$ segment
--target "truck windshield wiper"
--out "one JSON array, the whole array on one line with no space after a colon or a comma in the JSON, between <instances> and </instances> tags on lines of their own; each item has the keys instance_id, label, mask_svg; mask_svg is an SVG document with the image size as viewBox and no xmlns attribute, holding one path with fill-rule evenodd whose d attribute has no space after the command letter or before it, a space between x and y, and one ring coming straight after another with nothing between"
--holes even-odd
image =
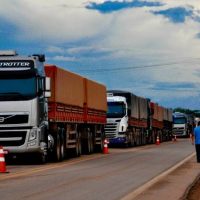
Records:
<instances>
[{"instance_id":1,"label":"truck windshield wiper","mask_svg":"<svg viewBox=\"0 0 200 200\"><path fill-rule=\"evenodd\" d=\"M9 96L9 100L10 99L18 97L17 98L27 99L27 97L22 94L18 92L7 92L5 93L0 93L1 98L2 97L6 97L6 100Z\"/></svg>"}]
</instances>

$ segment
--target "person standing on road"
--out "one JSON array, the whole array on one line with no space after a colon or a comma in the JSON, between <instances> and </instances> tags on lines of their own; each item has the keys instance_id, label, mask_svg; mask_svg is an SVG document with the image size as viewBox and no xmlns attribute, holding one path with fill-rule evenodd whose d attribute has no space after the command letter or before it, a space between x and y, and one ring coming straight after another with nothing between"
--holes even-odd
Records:
<instances>
[{"instance_id":1,"label":"person standing on road","mask_svg":"<svg viewBox=\"0 0 200 200\"><path fill-rule=\"evenodd\" d=\"M192 139L192 143L193 145L195 140L195 144L196 154L197 162L200 163L200 120L197 125L198 126L194 128L194 130Z\"/></svg>"}]
</instances>

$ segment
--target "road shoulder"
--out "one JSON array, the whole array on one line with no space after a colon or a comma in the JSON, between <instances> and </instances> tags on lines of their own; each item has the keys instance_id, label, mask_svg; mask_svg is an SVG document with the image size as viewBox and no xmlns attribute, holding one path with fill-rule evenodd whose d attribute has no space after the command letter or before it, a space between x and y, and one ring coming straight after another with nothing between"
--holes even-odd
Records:
<instances>
[{"instance_id":1,"label":"road shoulder","mask_svg":"<svg viewBox=\"0 0 200 200\"><path fill-rule=\"evenodd\" d=\"M146 190L145 187L141 186L141 189L138 189L138 194L133 192L134 193L129 195L125 198L121 198L124 199L131 200L135 199L140 200L153 200L158 199L167 200L171 199L176 200L183 199L191 186L192 186L194 182L200 175L200 164L195 162L196 161L194 154L191 158L175 169L169 173L164 174L164 176L156 180L152 182L151 186L147 185Z\"/></svg>"}]
</instances>

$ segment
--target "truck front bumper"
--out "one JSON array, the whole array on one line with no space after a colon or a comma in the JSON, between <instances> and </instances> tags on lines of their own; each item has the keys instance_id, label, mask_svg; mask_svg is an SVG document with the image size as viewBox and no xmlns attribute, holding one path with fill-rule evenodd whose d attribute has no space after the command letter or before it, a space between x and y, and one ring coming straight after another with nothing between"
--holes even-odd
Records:
<instances>
[{"instance_id":1,"label":"truck front bumper","mask_svg":"<svg viewBox=\"0 0 200 200\"><path fill-rule=\"evenodd\" d=\"M0 130L0 145L3 146L4 150L9 151L7 152L13 154L32 153L40 153L44 150L41 147L41 145L39 139L39 131L35 131L35 134L30 141L30 134L33 129L11 129L9 130Z\"/></svg>"},{"instance_id":2,"label":"truck front bumper","mask_svg":"<svg viewBox=\"0 0 200 200\"><path fill-rule=\"evenodd\" d=\"M126 137L120 137L116 138L113 138L109 139L109 144L112 145L120 145L125 144L127 140L126 141Z\"/></svg>"}]
</instances>

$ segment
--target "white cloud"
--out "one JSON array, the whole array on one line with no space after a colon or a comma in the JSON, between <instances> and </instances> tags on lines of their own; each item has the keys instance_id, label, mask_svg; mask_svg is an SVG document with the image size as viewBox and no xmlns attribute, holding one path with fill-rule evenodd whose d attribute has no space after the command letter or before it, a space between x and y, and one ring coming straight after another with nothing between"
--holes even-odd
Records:
<instances>
[{"instance_id":1,"label":"white cloud","mask_svg":"<svg viewBox=\"0 0 200 200\"><path fill-rule=\"evenodd\" d=\"M2 0L0 3L0 15L12 22L20 29L20 33L17 35L21 40L24 39L34 40L38 39L47 40L51 40L52 42L56 42L76 40L87 37L91 37L97 34L101 31L105 30L110 23L110 16L104 17L97 12L91 11L84 8L84 1L79 0L74 1L70 0L68 1L60 0L56 1L52 0L48 0L48 2L44 0L36 0L32 1L22 0L18 0L12 1ZM7 14L9 9L9 15Z\"/></svg>"},{"instance_id":2,"label":"white cloud","mask_svg":"<svg viewBox=\"0 0 200 200\"><path fill-rule=\"evenodd\" d=\"M60 47L54 46L51 46L47 47L46 51L52 53L64 53L64 49Z\"/></svg>"},{"instance_id":3,"label":"white cloud","mask_svg":"<svg viewBox=\"0 0 200 200\"><path fill-rule=\"evenodd\" d=\"M185 23L174 24L164 17L160 15L155 15L150 11L160 10L180 6L193 6L196 15L199 15L200 5L198 0L170 0L172 1L161 0L158 2L163 2L165 6L157 7L131 8L107 14L102 14L97 11L85 9L85 5L90 1L80 0L33 0L14 0L10 1L6 0L0 0L0 17L9 21L17 27L15 35L19 41L35 41L44 42L44 46L47 45L46 51L55 55L49 59L53 61L74 61L81 60L81 53L92 51L96 51L109 52L108 56L100 57L87 58L88 62L92 61L98 63L102 58L102 65L109 68L108 60L121 67L136 66L145 66L153 64L177 62L177 65L166 66L159 68L143 68L139 70L128 71L128 76L131 78L127 80L127 73L120 73L120 83L130 81L130 88L133 87L133 78L142 84L142 80L147 80L150 82L165 82L188 82L188 80L194 83L200 83L199 77L194 74L199 67L199 61L193 58L199 58L200 46L200 40L196 36L200 31L200 24L190 18L186 19ZM167 97L167 93L150 90L150 87L140 85L137 91L142 96L154 95L158 98L163 99ZM105 2L102 0L96 0L92 2L100 3ZM123 61L123 65L116 62ZM180 96L185 93L178 92ZM69 42L72 46L66 46ZM80 54L77 60L76 54ZM175 93L171 92L169 96ZM114 79L116 77L110 76Z\"/></svg>"},{"instance_id":4,"label":"white cloud","mask_svg":"<svg viewBox=\"0 0 200 200\"><path fill-rule=\"evenodd\" d=\"M51 57L47 58L47 60L60 61L67 61L68 62L77 61L77 58L73 57L63 56L53 56L55 57Z\"/></svg>"}]
</instances>

